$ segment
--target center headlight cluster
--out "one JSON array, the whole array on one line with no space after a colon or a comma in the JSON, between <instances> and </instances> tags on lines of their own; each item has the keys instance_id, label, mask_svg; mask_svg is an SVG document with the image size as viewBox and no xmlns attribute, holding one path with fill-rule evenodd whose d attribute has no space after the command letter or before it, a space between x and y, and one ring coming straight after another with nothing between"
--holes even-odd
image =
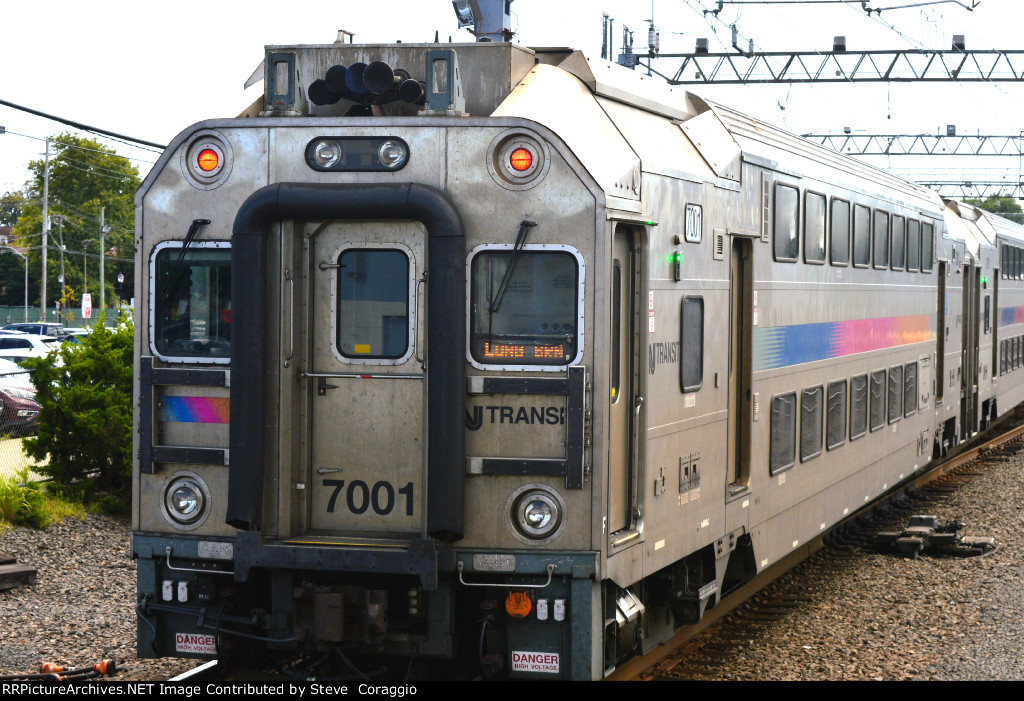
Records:
<instances>
[{"instance_id":1,"label":"center headlight cluster","mask_svg":"<svg viewBox=\"0 0 1024 701\"><path fill-rule=\"evenodd\" d=\"M310 142L306 148L306 160L308 165L315 170L322 171L351 172L374 171L396 171L401 169L408 163L410 154L408 143L396 137L320 137Z\"/></svg>"},{"instance_id":2,"label":"center headlight cluster","mask_svg":"<svg viewBox=\"0 0 1024 701\"><path fill-rule=\"evenodd\" d=\"M210 497L208 488L204 480L194 473L188 472L174 474L165 488L162 509L165 519L178 529L190 530L198 527L204 522L209 512Z\"/></svg>"},{"instance_id":3,"label":"center headlight cluster","mask_svg":"<svg viewBox=\"0 0 1024 701\"><path fill-rule=\"evenodd\" d=\"M543 485L527 485L517 490L510 496L508 504L510 525L513 533L520 540L534 544L542 544L552 541L561 534L565 523L565 512L564 503L556 492Z\"/></svg>"}]
</instances>

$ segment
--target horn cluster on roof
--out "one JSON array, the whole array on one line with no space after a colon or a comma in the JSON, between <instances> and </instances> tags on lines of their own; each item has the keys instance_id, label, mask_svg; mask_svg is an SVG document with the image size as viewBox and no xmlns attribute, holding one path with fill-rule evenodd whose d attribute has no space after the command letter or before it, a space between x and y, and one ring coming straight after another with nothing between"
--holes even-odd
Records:
<instances>
[{"instance_id":1,"label":"horn cluster on roof","mask_svg":"<svg viewBox=\"0 0 1024 701\"><path fill-rule=\"evenodd\" d=\"M403 69L394 69L384 61L375 61L368 64L357 62L349 66L335 65L328 70L325 77L310 84L307 93L310 101L319 106L333 105L343 98L362 106L381 105L400 100L412 104L422 106L426 100L426 87L424 83L411 78L409 72Z\"/></svg>"}]
</instances>

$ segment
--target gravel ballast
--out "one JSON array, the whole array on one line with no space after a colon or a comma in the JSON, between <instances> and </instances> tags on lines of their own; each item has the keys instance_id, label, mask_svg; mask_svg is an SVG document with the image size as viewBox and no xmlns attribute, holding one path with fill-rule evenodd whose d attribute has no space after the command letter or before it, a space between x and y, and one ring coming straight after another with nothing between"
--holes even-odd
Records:
<instances>
[{"instance_id":1,"label":"gravel ballast","mask_svg":"<svg viewBox=\"0 0 1024 701\"><path fill-rule=\"evenodd\" d=\"M35 585L0 591L0 674L39 672L40 663L51 662L80 666L91 665L104 659L114 659L120 669L114 679L147 681L168 679L202 662L172 658L153 660L136 660L136 564L130 557L128 520L104 515L87 515L84 520L69 519L44 531L18 526L8 526L0 535L0 551L16 557L18 561L38 569Z\"/></svg>"},{"instance_id":2,"label":"gravel ballast","mask_svg":"<svg viewBox=\"0 0 1024 701\"><path fill-rule=\"evenodd\" d=\"M1018 454L1005 462L992 465L931 509L940 520L961 519L966 535L995 537L998 550L984 557L967 559L922 557L911 559L889 554L861 553L842 568L801 565L786 584L808 601L781 620L753 627L706 666L679 665L690 679L719 680L1024 680L1024 455ZM136 660L136 568L129 555L129 526L126 520L91 514L82 521L68 520L45 531L10 526L0 536L0 550L38 569L36 584L0 592L0 674L35 671L44 660L82 666L113 657L122 669L116 679L160 681L200 664L195 659ZM669 673L654 678L680 678Z\"/></svg>"}]
</instances>

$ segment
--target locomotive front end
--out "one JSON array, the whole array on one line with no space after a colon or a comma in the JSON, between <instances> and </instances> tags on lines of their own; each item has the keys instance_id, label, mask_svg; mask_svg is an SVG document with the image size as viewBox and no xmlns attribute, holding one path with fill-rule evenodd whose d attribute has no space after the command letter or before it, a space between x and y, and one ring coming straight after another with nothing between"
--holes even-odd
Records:
<instances>
[{"instance_id":1,"label":"locomotive front end","mask_svg":"<svg viewBox=\"0 0 1024 701\"><path fill-rule=\"evenodd\" d=\"M299 675L354 674L391 679L407 675L590 678L601 674L604 615L598 569L601 514L594 507L591 411L594 320L599 309L593 263L606 255L599 190L557 135L528 119L491 116L538 60L532 51L508 44L268 47L265 65L266 95L246 116L197 124L174 140L137 196L139 300L136 452L132 549L138 564L139 654L277 660Z\"/></svg>"}]
</instances>

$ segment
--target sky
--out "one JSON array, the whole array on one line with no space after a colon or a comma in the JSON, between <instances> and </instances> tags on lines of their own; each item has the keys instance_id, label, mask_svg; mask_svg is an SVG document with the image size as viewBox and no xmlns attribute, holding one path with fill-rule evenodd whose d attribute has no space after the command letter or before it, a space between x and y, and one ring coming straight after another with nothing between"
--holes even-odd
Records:
<instances>
[{"instance_id":1,"label":"sky","mask_svg":"<svg viewBox=\"0 0 1024 701\"><path fill-rule=\"evenodd\" d=\"M243 85L262 60L264 45L331 43L339 28L354 32L356 43L432 41L437 30L442 40L472 41L469 32L458 29L450 0L290 0L286 4L183 0L172 2L38 0L6 4L0 22L0 99L142 140L164 145L190 124L206 119L235 116L262 94L262 82L244 91ZM661 52L692 52L697 37L708 37L712 52L725 50L731 42L730 24L735 23L744 47L750 38L758 51L830 50L834 34L847 36L848 49L949 49L954 34L964 34L968 49L1023 49L1024 5L1020 0L982 0L969 12L970 0L896 9L922 0L872 0L870 8L895 8L868 16L858 3L725 2L718 16L701 11L716 8L717 0L513 0L514 41L527 46L570 46L600 58L603 12L613 18L617 54L624 24L634 31L634 48L645 50L650 17L661 33ZM1024 83L924 84L693 86L691 91L797 133L838 133L848 126L854 133L935 134L954 123L961 134L1019 134L1024 100ZM0 189L0 193L19 189L29 179L28 161L42 157L44 139L68 127L0 105ZM913 159L889 157L869 161L919 180L922 167L936 179L1018 179L1021 159ZM99 139L133 161L144 177L160 153ZM682 61L665 57L654 64L662 73L673 73Z\"/></svg>"}]
</instances>

